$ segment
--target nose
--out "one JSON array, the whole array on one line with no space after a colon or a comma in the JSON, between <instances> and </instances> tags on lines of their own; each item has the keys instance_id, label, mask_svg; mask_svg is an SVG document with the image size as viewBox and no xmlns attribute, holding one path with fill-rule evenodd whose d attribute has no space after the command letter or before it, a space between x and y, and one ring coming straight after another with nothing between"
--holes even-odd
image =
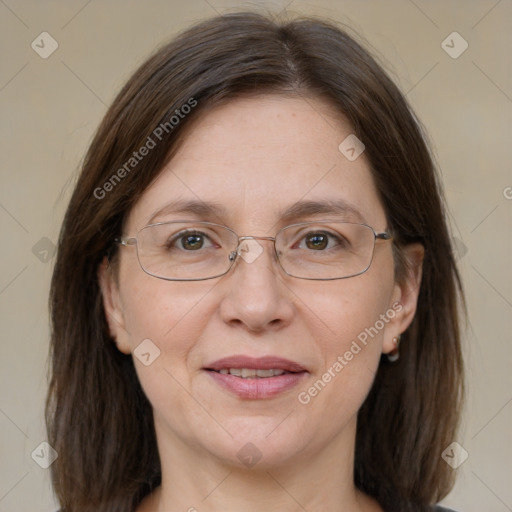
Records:
<instances>
[{"instance_id":1,"label":"nose","mask_svg":"<svg viewBox=\"0 0 512 512\"><path fill-rule=\"evenodd\" d=\"M241 237L238 249L237 260L233 268L223 278L224 291L220 306L221 316L224 322L233 325L240 325L253 332L260 332L266 330L276 331L289 324L293 316L294 308L291 300L291 293L282 277L282 272L275 256L273 238L267 237Z\"/></svg>"}]
</instances>

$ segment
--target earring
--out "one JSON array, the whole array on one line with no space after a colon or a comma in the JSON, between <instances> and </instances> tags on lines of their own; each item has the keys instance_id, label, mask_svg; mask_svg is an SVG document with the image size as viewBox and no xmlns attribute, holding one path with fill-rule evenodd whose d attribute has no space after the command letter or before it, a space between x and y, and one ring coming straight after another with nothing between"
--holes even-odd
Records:
<instances>
[{"instance_id":1,"label":"earring","mask_svg":"<svg viewBox=\"0 0 512 512\"><path fill-rule=\"evenodd\" d=\"M400 357L399 350L399 346L401 338L401 337L400 333L399 335L393 338L393 343L395 348L390 352L387 355L388 360L391 362L396 362L399 358Z\"/></svg>"}]
</instances>

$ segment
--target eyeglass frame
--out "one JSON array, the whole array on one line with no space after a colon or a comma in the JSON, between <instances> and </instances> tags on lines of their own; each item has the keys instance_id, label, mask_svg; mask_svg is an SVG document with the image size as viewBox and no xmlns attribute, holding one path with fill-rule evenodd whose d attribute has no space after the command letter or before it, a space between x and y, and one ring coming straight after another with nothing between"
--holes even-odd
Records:
<instances>
[{"instance_id":1,"label":"eyeglass frame","mask_svg":"<svg viewBox=\"0 0 512 512\"><path fill-rule=\"evenodd\" d=\"M264 240L273 241L274 251L278 264L286 275L298 279L322 281L345 279L361 275L368 271L373 261L374 253L377 240L389 241L393 241L394 237L389 231L376 232L374 228L365 223L358 223L335 220L323 220L309 221L291 224L283 227L278 231L274 237L262 236L240 236L230 227L220 224L204 221L179 220L160 222L146 225L139 229L134 237L123 236L117 237L113 240L117 244L125 247L132 246L136 246L136 252L139 265L143 272L152 277L168 281L201 281L213 279L224 276L234 267L240 256L240 250L241 242L248 240ZM140 259L138 247L138 237L141 231L154 226L165 225L176 223L192 223L203 224L221 227L230 231L239 239L235 250L231 251L228 258L232 261L226 272L209 277L203 278L172 278L162 277L151 273L144 268ZM347 276L328 278L319 278L301 277L290 274L284 268L277 252L276 239L280 232L290 227L321 223L326 222L342 224L360 225L368 228L372 231L374 238L370 261L365 269L360 272Z\"/></svg>"}]
</instances>

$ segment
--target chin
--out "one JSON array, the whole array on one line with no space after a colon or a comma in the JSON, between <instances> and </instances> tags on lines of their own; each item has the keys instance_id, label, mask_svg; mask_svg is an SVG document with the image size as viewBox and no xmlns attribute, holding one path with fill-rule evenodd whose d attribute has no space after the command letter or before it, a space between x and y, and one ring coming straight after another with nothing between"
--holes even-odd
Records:
<instances>
[{"instance_id":1,"label":"chin","mask_svg":"<svg viewBox=\"0 0 512 512\"><path fill-rule=\"evenodd\" d=\"M304 429L287 419L283 420L286 415L278 417L246 417L234 419L228 422L222 422L226 429L231 433L233 437L224 432L220 435L199 441L213 456L228 465L253 470L268 470L294 463L303 455L313 436L308 436ZM290 425L284 425L289 421Z\"/></svg>"}]
</instances>

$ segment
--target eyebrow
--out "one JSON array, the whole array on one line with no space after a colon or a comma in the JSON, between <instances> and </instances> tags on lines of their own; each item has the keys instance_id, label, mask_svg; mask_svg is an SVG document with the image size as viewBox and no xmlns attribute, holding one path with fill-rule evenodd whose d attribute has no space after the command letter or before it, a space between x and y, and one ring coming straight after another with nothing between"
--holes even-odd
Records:
<instances>
[{"instance_id":1,"label":"eyebrow","mask_svg":"<svg viewBox=\"0 0 512 512\"><path fill-rule=\"evenodd\" d=\"M227 216L227 211L221 204L213 202L208 202L197 200L175 200L168 203L164 206L153 213L148 222L148 224L152 224L159 218L167 215L181 213L194 215L198 217L210 219L214 217L222 218Z\"/></svg>"},{"instance_id":2,"label":"eyebrow","mask_svg":"<svg viewBox=\"0 0 512 512\"><path fill-rule=\"evenodd\" d=\"M347 220L354 220L362 223L366 223L365 218L355 206L343 200L340 199L336 200L321 200L317 201L305 200L298 201L282 211L278 212L279 223L285 223L297 221L302 218L323 215L335 216ZM170 202L152 214L147 224L155 223L158 218L173 214L190 214L200 218L207 219L217 218L218 219L226 218L228 215L226 208L219 203L196 200L175 200Z\"/></svg>"},{"instance_id":3,"label":"eyebrow","mask_svg":"<svg viewBox=\"0 0 512 512\"><path fill-rule=\"evenodd\" d=\"M282 222L291 222L303 217L309 217L319 215L325 215L341 217L345 220L355 220L359 222L366 223L365 218L355 206L343 200L332 200L310 201L303 200L295 203L282 212L279 217Z\"/></svg>"}]
</instances>

